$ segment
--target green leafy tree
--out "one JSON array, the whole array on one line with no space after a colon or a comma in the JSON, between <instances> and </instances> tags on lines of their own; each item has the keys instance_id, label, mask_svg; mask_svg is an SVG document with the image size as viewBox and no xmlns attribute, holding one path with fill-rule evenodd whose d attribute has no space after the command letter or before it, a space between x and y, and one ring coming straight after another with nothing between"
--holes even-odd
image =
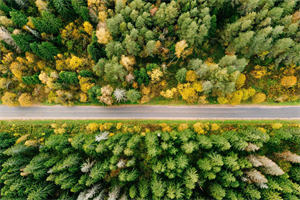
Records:
<instances>
[{"instance_id":1,"label":"green leafy tree","mask_svg":"<svg viewBox=\"0 0 300 200\"><path fill-rule=\"evenodd\" d=\"M129 89L131 90L128 90L126 94L127 100L128 100L132 103L136 103L141 97L140 91L139 93L138 91L134 89Z\"/></svg>"},{"instance_id":2,"label":"green leafy tree","mask_svg":"<svg viewBox=\"0 0 300 200\"><path fill-rule=\"evenodd\" d=\"M61 82L64 83L72 85L74 85L78 84L78 81L80 80L78 80L76 72L73 72L63 71L59 73L59 77Z\"/></svg>"}]
</instances>

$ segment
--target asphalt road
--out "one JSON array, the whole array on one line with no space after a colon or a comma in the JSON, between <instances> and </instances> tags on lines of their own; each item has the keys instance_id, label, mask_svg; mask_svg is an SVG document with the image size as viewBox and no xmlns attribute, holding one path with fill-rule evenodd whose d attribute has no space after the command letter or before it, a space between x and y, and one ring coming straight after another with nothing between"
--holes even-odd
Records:
<instances>
[{"instance_id":1,"label":"asphalt road","mask_svg":"<svg viewBox=\"0 0 300 200\"><path fill-rule=\"evenodd\" d=\"M296 119L300 119L300 106L115 106L111 107L95 106L76 106L72 107L56 106L46 106L24 107L9 107L1 105L0 108L0 120L19 119L25 120L26 119Z\"/></svg>"}]
</instances>

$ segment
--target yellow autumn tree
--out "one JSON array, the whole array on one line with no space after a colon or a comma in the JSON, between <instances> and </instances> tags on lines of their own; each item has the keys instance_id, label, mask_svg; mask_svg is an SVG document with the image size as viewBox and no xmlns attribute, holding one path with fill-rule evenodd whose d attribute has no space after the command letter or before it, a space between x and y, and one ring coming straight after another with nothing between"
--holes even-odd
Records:
<instances>
[{"instance_id":1,"label":"yellow autumn tree","mask_svg":"<svg viewBox=\"0 0 300 200\"><path fill-rule=\"evenodd\" d=\"M283 125L280 123L274 123L270 126L272 126L272 129L280 129Z\"/></svg>"},{"instance_id":2,"label":"yellow autumn tree","mask_svg":"<svg viewBox=\"0 0 300 200\"><path fill-rule=\"evenodd\" d=\"M136 64L135 57L133 56L128 56L122 55L121 57L120 64L124 66L125 67L127 71L131 71L133 70L133 66Z\"/></svg>"},{"instance_id":3,"label":"yellow autumn tree","mask_svg":"<svg viewBox=\"0 0 300 200\"><path fill-rule=\"evenodd\" d=\"M241 90L236 91L234 92L230 101L231 104L234 105L240 104L242 100L243 96L243 91Z\"/></svg>"},{"instance_id":4,"label":"yellow autumn tree","mask_svg":"<svg viewBox=\"0 0 300 200\"><path fill-rule=\"evenodd\" d=\"M255 104L264 102L266 99L266 95L263 93L259 93L255 94L252 98L252 103L254 103Z\"/></svg>"},{"instance_id":5,"label":"yellow autumn tree","mask_svg":"<svg viewBox=\"0 0 300 200\"><path fill-rule=\"evenodd\" d=\"M195 72L196 71L190 70L188 72L187 70L186 77L186 81L191 82L195 81L197 78L197 76Z\"/></svg>"},{"instance_id":6,"label":"yellow autumn tree","mask_svg":"<svg viewBox=\"0 0 300 200\"><path fill-rule=\"evenodd\" d=\"M202 90L202 86L201 82L193 82L192 86L195 91L197 92L201 92L203 89Z\"/></svg>"},{"instance_id":7,"label":"yellow autumn tree","mask_svg":"<svg viewBox=\"0 0 300 200\"><path fill-rule=\"evenodd\" d=\"M180 40L182 41L177 42L175 46L175 56L176 54L177 58L180 58L183 53L186 47L187 49L188 45L185 40Z\"/></svg>"},{"instance_id":8,"label":"yellow autumn tree","mask_svg":"<svg viewBox=\"0 0 300 200\"><path fill-rule=\"evenodd\" d=\"M243 87L245 83L246 79L246 76L245 75L241 73L238 78L236 82L236 88L239 89Z\"/></svg>"},{"instance_id":9,"label":"yellow autumn tree","mask_svg":"<svg viewBox=\"0 0 300 200\"><path fill-rule=\"evenodd\" d=\"M161 91L160 95L164 97L165 98L170 99L174 98L175 94L176 96L177 90L176 88L171 88L173 89L169 89L165 91Z\"/></svg>"},{"instance_id":10,"label":"yellow autumn tree","mask_svg":"<svg viewBox=\"0 0 300 200\"><path fill-rule=\"evenodd\" d=\"M94 83L90 83L91 78L85 77L83 77L79 76L78 79L79 77L79 82L81 91L85 93L87 93L87 91L95 85Z\"/></svg>"},{"instance_id":11,"label":"yellow autumn tree","mask_svg":"<svg viewBox=\"0 0 300 200\"><path fill-rule=\"evenodd\" d=\"M83 23L84 31L90 35L91 37L93 30L93 26L88 22L86 21Z\"/></svg>"},{"instance_id":12,"label":"yellow autumn tree","mask_svg":"<svg viewBox=\"0 0 300 200\"><path fill-rule=\"evenodd\" d=\"M229 100L225 97L221 96L217 98L218 103L221 104L228 104L229 102Z\"/></svg>"},{"instance_id":13,"label":"yellow autumn tree","mask_svg":"<svg viewBox=\"0 0 300 200\"><path fill-rule=\"evenodd\" d=\"M297 81L297 77L295 76L284 76L281 80L281 85L287 88L292 87L295 85L296 85Z\"/></svg>"},{"instance_id":14,"label":"yellow autumn tree","mask_svg":"<svg viewBox=\"0 0 300 200\"><path fill-rule=\"evenodd\" d=\"M205 133L204 126L202 123L198 122L194 124L193 127L194 131L199 134L204 134Z\"/></svg>"},{"instance_id":15,"label":"yellow autumn tree","mask_svg":"<svg viewBox=\"0 0 300 200\"><path fill-rule=\"evenodd\" d=\"M178 131L182 131L188 129L189 127L187 123L181 123L183 124L179 124L178 129L177 127Z\"/></svg>"},{"instance_id":16,"label":"yellow autumn tree","mask_svg":"<svg viewBox=\"0 0 300 200\"><path fill-rule=\"evenodd\" d=\"M157 81L158 83L163 75L162 71L158 68L154 69L151 71L151 78L152 82L156 83Z\"/></svg>"},{"instance_id":17,"label":"yellow autumn tree","mask_svg":"<svg viewBox=\"0 0 300 200\"><path fill-rule=\"evenodd\" d=\"M9 92L5 92L1 99L3 104L10 106L17 106L18 104L16 99L17 95L15 93Z\"/></svg>"},{"instance_id":18,"label":"yellow autumn tree","mask_svg":"<svg viewBox=\"0 0 300 200\"><path fill-rule=\"evenodd\" d=\"M99 129L99 125L96 123L89 123L86 128L88 132L94 133L95 132Z\"/></svg>"},{"instance_id":19,"label":"yellow autumn tree","mask_svg":"<svg viewBox=\"0 0 300 200\"><path fill-rule=\"evenodd\" d=\"M79 68L84 65L85 65L86 61L84 58L80 58L74 55L72 55L70 59L67 60L67 63L70 65L68 65L71 70L75 70Z\"/></svg>"},{"instance_id":20,"label":"yellow autumn tree","mask_svg":"<svg viewBox=\"0 0 300 200\"><path fill-rule=\"evenodd\" d=\"M21 63L17 62L13 62L12 64L11 62L10 69L12 73L17 79L21 80L22 76L22 71L24 68L24 67Z\"/></svg>"},{"instance_id":21,"label":"yellow autumn tree","mask_svg":"<svg viewBox=\"0 0 300 200\"><path fill-rule=\"evenodd\" d=\"M0 78L0 89L4 89L7 88L8 85L10 81L8 80L10 79L4 78Z\"/></svg>"},{"instance_id":22,"label":"yellow autumn tree","mask_svg":"<svg viewBox=\"0 0 300 200\"><path fill-rule=\"evenodd\" d=\"M106 23L101 22L98 24L98 28L96 32L96 35L98 39L98 42L101 44L108 44L112 39L112 37L106 26Z\"/></svg>"},{"instance_id":23,"label":"yellow autumn tree","mask_svg":"<svg viewBox=\"0 0 300 200\"><path fill-rule=\"evenodd\" d=\"M20 105L25 107L30 106L33 104L33 100L31 95L28 93L24 93L19 96L18 101Z\"/></svg>"}]
</instances>

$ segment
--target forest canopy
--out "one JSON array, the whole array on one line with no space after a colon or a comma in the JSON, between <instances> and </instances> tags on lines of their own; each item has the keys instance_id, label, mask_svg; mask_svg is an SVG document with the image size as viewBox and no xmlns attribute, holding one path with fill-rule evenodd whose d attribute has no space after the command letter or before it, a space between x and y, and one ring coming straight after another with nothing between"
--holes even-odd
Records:
<instances>
[{"instance_id":1,"label":"forest canopy","mask_svg":"<svg viewBox=\"0 0 300 200\"><path fill-rule=\"evenodd\" d=\"M223 0L153 0L149 1L139 0L35 0L0 0L0 96L2 103L10 105L30 105L36 103L53 103L57 104L92 103L109 105L121 103L146 103L156 99L165 99L169 101L184 101L191 104L204 104L208 103L235 104L246 102L258 103L269 102L299 101L300 45L299 40L300 2L296 0L237 0L233 1Z\"/></svg>"},{"instance_id":2,"label":"forest canopy","mask_svg":"<svg viewBox=\"0 0 300 200\"><path fill-rule=\"evenodd\" d=\"M49 199L66 200L157 200L161 199L200 200L212 199L217 200L260 200L295 200L300 199L300 134L299 123L287 122L262 122L258 123L190 121L185 123L163 121L143 123L135 121L127 122L97 121L15 121L0 122L0 199L41 200Z\"/></svg>"}]
</instances>

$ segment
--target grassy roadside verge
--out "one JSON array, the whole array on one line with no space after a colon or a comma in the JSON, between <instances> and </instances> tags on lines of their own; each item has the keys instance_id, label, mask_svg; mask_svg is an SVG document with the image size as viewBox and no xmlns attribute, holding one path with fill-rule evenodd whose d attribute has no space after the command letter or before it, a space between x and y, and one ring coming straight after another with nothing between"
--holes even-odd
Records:
<instances>
[{"instance_id":1,"label":"grassy roadside verge","mask_svg":"<svg viewBox=\"0 0 300 200\"><path fill-rule=\"evenodd\" d=\"M164 123L172 125L180 124L182 123L193 124L197 122L207 123L228 124L228 125L232 124L253 125L266 125L274 123L280 123L288 125L289 124L300 124L300 120L125 120L119 119L121 120L0 120L0 126L3 127L23 125L48 125L54 123L58 123L60 124L65 123L75 125L86 125L90 123L120 123L118 122L124 123L130 125L140 125L155 124L159 124Z\"/></svg>"}]
</instances>

